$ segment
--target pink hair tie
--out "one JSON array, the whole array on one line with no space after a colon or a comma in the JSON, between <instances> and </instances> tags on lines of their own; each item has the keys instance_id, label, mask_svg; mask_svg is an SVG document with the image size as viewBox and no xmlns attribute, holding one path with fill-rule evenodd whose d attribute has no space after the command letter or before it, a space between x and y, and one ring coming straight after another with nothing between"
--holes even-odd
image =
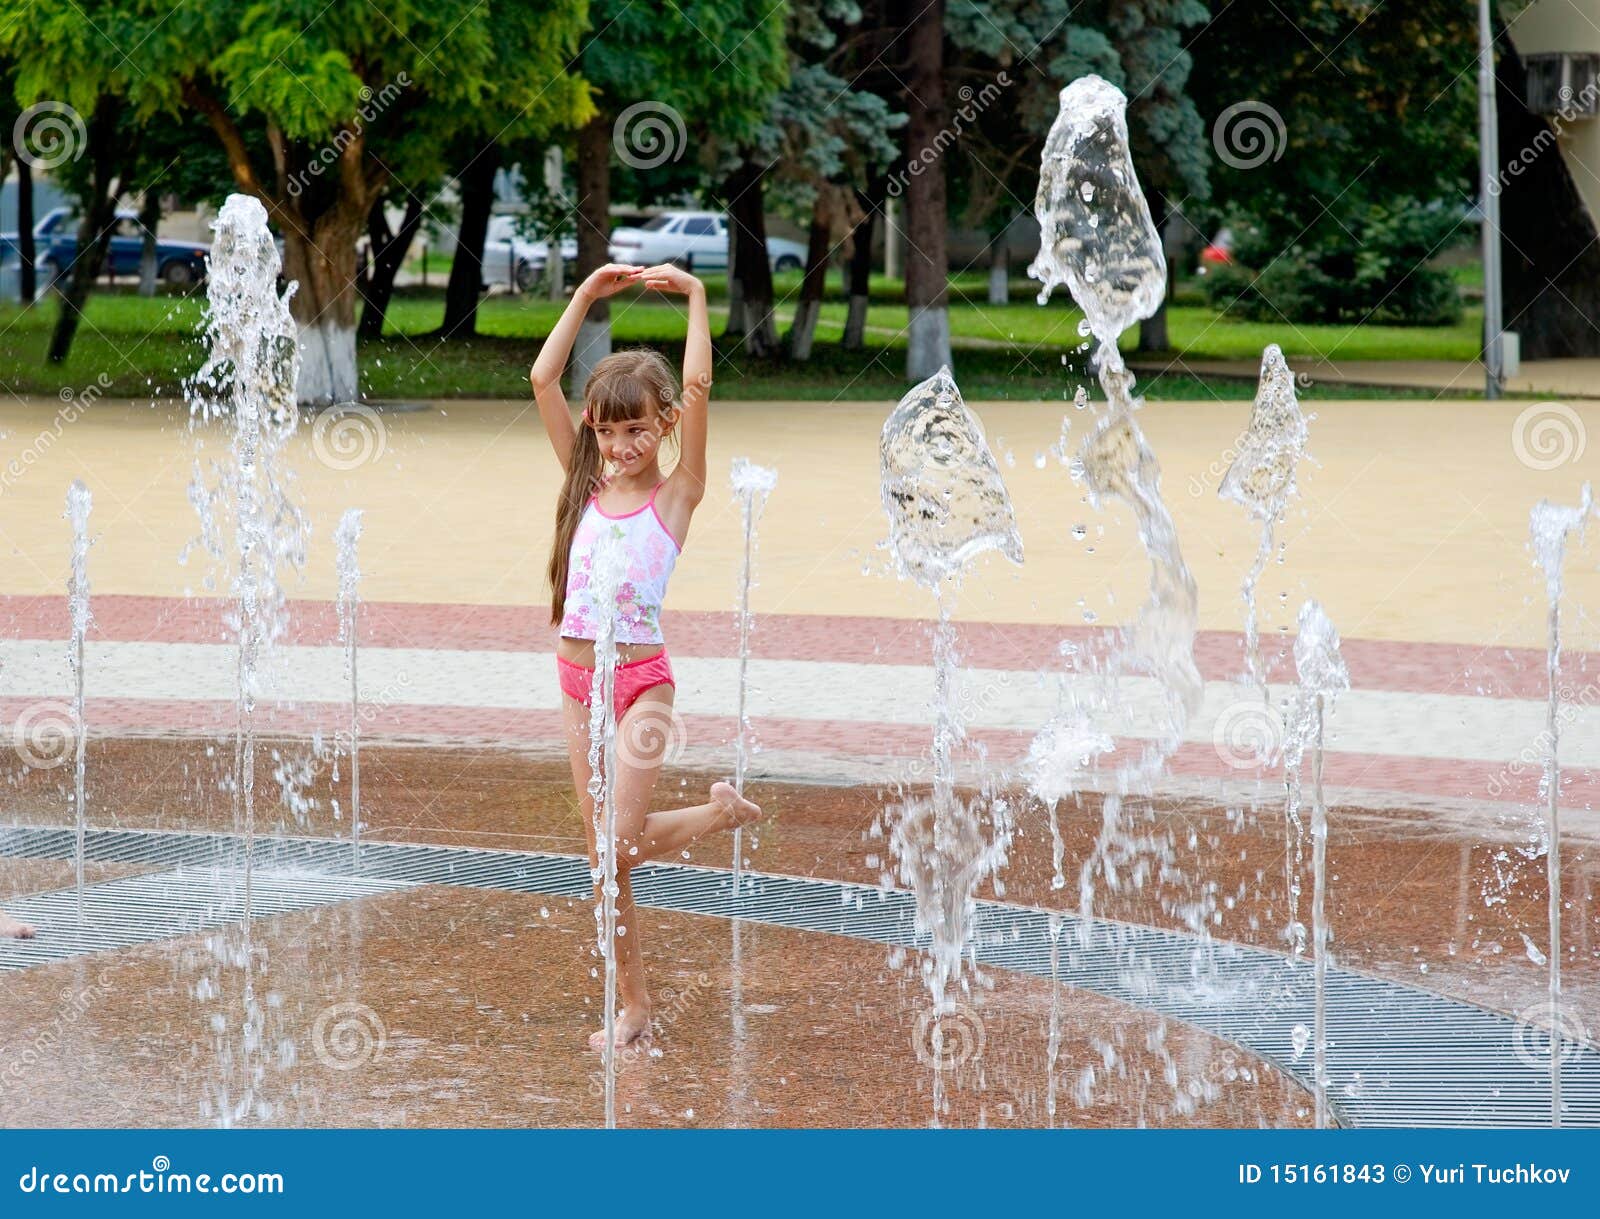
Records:
<instances>
[{"instance_id":1,"label":"pink hair tie","mask_svg":"<svg viewBox=\"0 0 1600 1219\"><path fill-rule=\"evenodd\" d=\"M585 407L581 414L582 423L587 426L590 422L587 407Z\"/></svg>"}]
</instances>

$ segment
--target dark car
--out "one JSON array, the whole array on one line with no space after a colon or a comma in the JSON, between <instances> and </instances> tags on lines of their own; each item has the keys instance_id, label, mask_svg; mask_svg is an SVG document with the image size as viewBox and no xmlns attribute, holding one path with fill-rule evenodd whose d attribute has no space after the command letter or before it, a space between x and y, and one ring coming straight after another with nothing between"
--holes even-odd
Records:
<instances>
[{"instance_id":1,"label":"dark car","mask_svg":"<svg viewBox=\"0 0 1600 1219\"><path fill-rule=\"evenodd\" d=\"M56 283L66 274L77 254L77 218L71 209L62 207L49 211L34 228L37 265L45 282ZM203 279L209 247L203 242L176 241L158 238L156 245L157 275L173 287L183 287ZM143 255L144 231L135 211L118 211L104 270L119 275L138 276ZM18 257L15 234L0 234L0 258L9 263Z\"/></svg>"}]
</instances>

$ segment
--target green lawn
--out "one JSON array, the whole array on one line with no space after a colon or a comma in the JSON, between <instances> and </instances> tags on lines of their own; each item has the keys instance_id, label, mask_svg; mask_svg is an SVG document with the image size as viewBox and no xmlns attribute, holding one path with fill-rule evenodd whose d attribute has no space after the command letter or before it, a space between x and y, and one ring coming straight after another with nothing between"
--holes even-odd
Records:
<instances>
[{"instance_id":1,"label":"green lawn","mask_svg":"<svg viewBox=\"0 0 1600 1219\"><path fill-rule=\"evenodd\" d=\"M104 393L116 396L170 396L203 359L201 295L142 298L128 291L94 293L67 364L47 367L43 358L57 306L48 300L30 310L0 304L0 387L15 393L56 394L67 389L81 392L105 375ZM490 295L480 306L478 338L449 344L425 337L442 319L442 287L396 293L384 340L362 347L362 389L374 398L523 395L529 366L563 306L535 296ZM1042 308L1035 301L1036 283L1019 277L1011 282L1012 304L988 305L985 274L969 273L951 278L951 323L958 377L970 397L1060 400L1082 379L1083 343L1077 330L1080 314L1060 293ZM903 391L905 308L901 283L877 277L871 285L867 350L847 353L838 347L847 308L837 273L830 278L813 358L807 365L751 360L736 341L718 341L718 389L729 398L891 399ZM1232 320L1197 302L1193 292L1181 289L1169 311L1169 332L1184 358L1257 360L1265 343L1278 342L1291 357L1472 359L1480 321L1474 310L1453 328L1270 325ZM613 332L618 344L659 345L670 352L683 340L682 302L633 295L612 302ZM1145 381L1144 392L1155 398L1250 397L1250 381L1169 377ZM799 287L799 274L776 276L780 330L788 327ZM720 332L728 300L723 276L706 276L714 333ZM1324 383L1316 395L1370 397L1384 393L1363 387L1344 393Z\"/></svg>"}]
</instances>

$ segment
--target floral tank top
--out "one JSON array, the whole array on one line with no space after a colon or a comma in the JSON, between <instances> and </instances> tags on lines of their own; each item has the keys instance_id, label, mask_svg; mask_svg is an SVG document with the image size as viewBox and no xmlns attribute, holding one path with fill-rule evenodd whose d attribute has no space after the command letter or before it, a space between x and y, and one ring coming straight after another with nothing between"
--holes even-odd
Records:
<instances>
[{"instance_id":1,"label":"floral tank top","mask_svg":"<svg viewBox=\"0 0 1600 1219\"><path fill-rule=\"evenodd\" d=\"M600 509L597 497L591 498L575 532L569 557L564 613L559 634L580 639L596 639L601 621L591 588L590 573L593 549L604 532L621 539L629 562L622 582L618 587L615 637L618 643L652 644L664 642L660 622L667 584L681 549L655 510L655 498L662 484L658 483L646 504L632 512L614 516Z\"/></svg>"}]
</instances>

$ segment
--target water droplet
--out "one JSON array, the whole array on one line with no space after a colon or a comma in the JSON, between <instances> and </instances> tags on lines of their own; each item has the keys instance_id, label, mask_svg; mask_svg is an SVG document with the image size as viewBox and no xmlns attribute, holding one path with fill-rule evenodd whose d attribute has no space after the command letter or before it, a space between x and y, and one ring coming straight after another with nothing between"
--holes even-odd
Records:
<instances>
[{"instance_id":1,"label":"water droplet","mask_svg":"<svg viewBox=\"0 0 1600 1219\"><path fill-rule=\"evenodd\" d=\"M1303 1056L1310 1043L1311 1037L1311 1030L1305 1024L1296 1024L1291 1031L1291 1042L1294 1050L1293 1057L1296 1062Z\"/></svg>"}]
</instances>

